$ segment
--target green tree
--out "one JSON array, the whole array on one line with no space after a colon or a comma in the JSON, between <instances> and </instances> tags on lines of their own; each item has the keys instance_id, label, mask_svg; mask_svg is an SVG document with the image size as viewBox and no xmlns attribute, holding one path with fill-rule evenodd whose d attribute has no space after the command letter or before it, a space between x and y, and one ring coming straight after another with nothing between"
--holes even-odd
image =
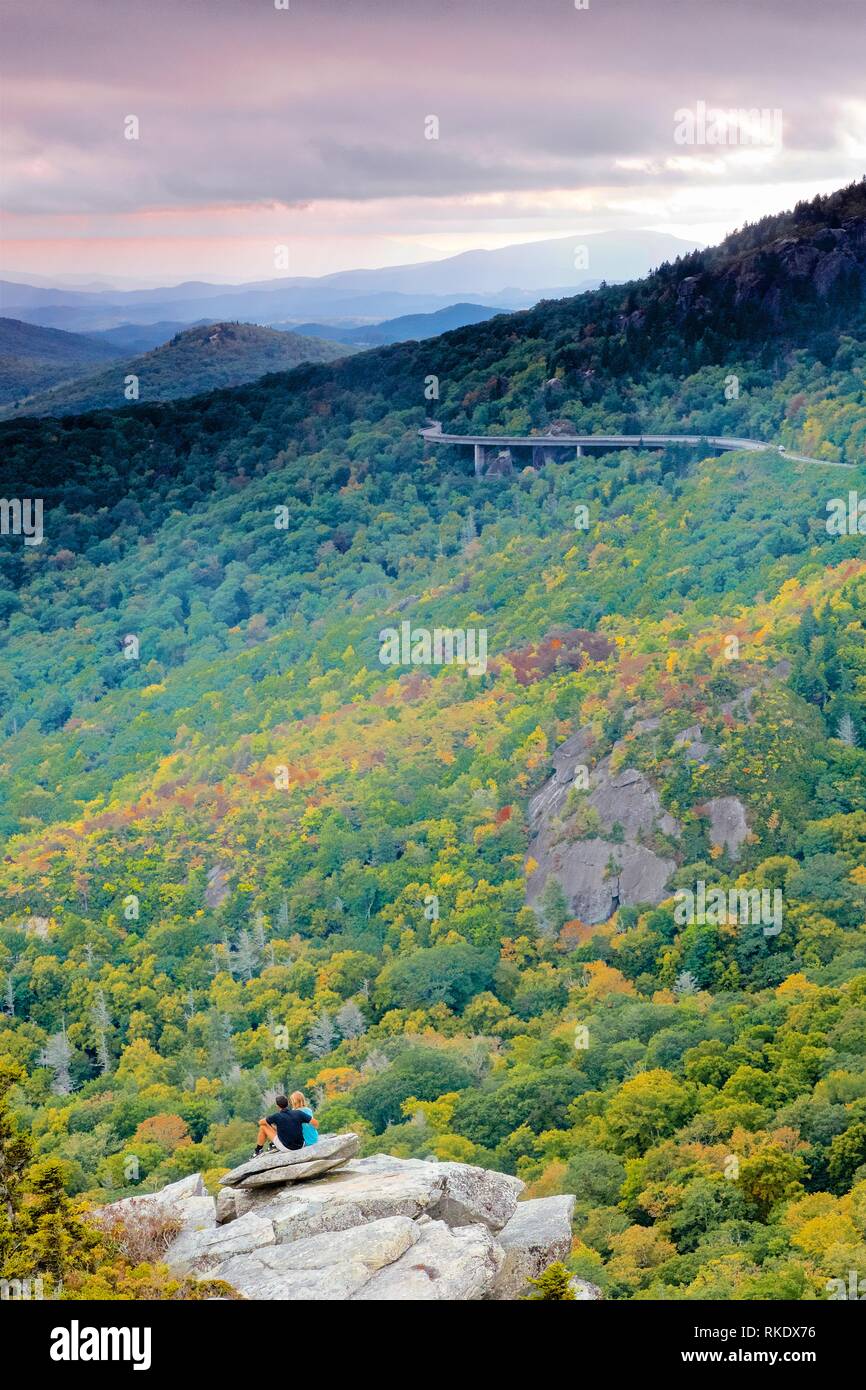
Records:
<instances>
[{"instance_id":1,"label":"green tree","mask_svg":"<svg viewBox=\"0 0 866 1390\"><path fill-rule=\"evenodd\" d=\"M569 1271L563 1263L557 1261L546 1268L539 1277L530 1279L529 1283L534 1286L536 1291L526 1296L526 1301L575 1301L576 1295L571 1287Z\"/></svg>"},{"instance_id":2,"label":"green tree","mask_svg":"<svg viewBox=\"0 0 866 1390\"><path fill-rule=\"evenodd\" d=\"M740 1164L739 1181L746 1198L755 1209L760 1220L766 1220L773 1208L784 1200L789 1200L801 1194L807 1173L806 1164L801 1156L788 1153L776 1145L768 1145Z\"/></svg>"},{"instance_id":3,"label":"green tree","mask_svg":"<svg viewBox=\"0 0 866 1390\"><path fill-rule=\"evenodd\" d=\"M565 894L559 881L552 874L547 880L541 896L541 912L546 932L552 936L557 935L568 920L571 915Z\"/></svg>"},{"instance_id":4,"label":"green tree","mask_svg":"<svg viewBox=\"0 0 866 1390\"><path fill-rule=\"evenodd\" d=\"M20 1216L21 1242L16 1273L22 1277L37 1274L49 1275L56 1281L61 1281L70 1269L81 1267L99 1244L99 1234L88 1226L66 1194L64 1166L57 1158L48 1157L36 1161L28 1168L26 1178L26 1198Z\"/></svg>"},{"instance_id":5,"label":"green tree","mask_svg":"<svg viewBox=\"0 0 866 1390\"><path fill-rule=\"evenodd\" d=\"M11 1109L11 1090L24 1076L23 1070L11 1061L3 1058L0 1062L0 1269L7 1275L11 1274L9 1264L20 1242L18 1223L25 1169L30 1160L32 1151L30 1140L20 1129Z\"/></svg>"},{"instance_id":6,"label":"green tree","mask_svg":"<svg viewBox=\"0 0 866 1390\"><path fill-rule=\"evenodd\" d=\"M829 1176L837 1191L844 1192L858 1168L866 1162L866 1123L858 1120L842 1133L835 1136L830 1145L827 1166Z\"/></svg>"},{"instance_id":7,"label":"green tree","mask_svg":"<svg viewBox=\"0 0 866 1390\"><path fill-rule=\"evenodd\" d=\"M471 1083L472 1077L468 1069L447 1054L431 1048L415 1047L405 1050L390 1067L354 1092L352 1100L355 1107L379 1134L389 1124L397 1124L402 1120L402 1103L411 1096L428 1101L436 1100L446 1092L462 1090Z\"/></svg>"}]
</instances>

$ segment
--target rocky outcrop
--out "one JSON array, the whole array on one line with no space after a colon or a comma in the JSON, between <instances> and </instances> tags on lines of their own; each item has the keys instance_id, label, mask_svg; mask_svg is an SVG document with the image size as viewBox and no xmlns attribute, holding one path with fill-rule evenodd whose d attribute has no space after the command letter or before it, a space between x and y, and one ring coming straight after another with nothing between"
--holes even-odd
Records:
<instances>
[{"instance_id":1,"label":"rocky outcrop","mask_svg":"<svg viewBox=\"0 0 866 1390\"><path fill-rule=\"evenodd\" d=\"M202 1273L235 1257L260 1251L277 1243L273 1223L253 1213L249 1213L227 1225L216 1225L213 1204L211 1198L210 1222L196 1230L184 1229L170 1247L171 1268L178 1273L187 1274L195 1270Z\"/></svg>"},{"instance_id":2,"label":"rocky outcrop","mask_svg":"<svg viewBox=\"0 0 866 1390\"><path fill-rule=\"evenodd\" d=\"M222 905L229 893L229 874L228 869L221 865L217 864L208 871L207 878L207 883L204 894L205 905L209 908L216 909Z\"/></svg>"},{"instance_id":3,"label":"rocky outcrop","mask_svg":"<svg viewBox=\"0 0 866 1390\"><path fill-rule=\"evenodd\" d=\"M532 835L527 854L538 865L527 880L527 904L537 907L549 876L558 879L573 916L588 924L606 921L619 906L658 903L664 899L675 863L645 842L659 835L677 836L680 830L675 818L663 810L658 794L644 774L634 767L614 770L610 754L588 771L593 740L590 731L584 728L568 738L553 755L554 773L528 805ZM586 768L586 792L581 809L593 812L602 833L580 837L577 830L578 808L569 809L569 794L578 768Z\"/></svg>"},{"instance_id":4,"label":"rocky outcrop","mask_svg":"<svg viewBox=\"0 0 866 1390\"><path fill-rule=\"evenodd\" d=\"M415 1220L424 1216L443 1220L452 1228L480 1222L496 1232L513 1216L523 1184L516 1178L469 1165L398 1159L383 1154L346 1163L340 1170L327 1178L265 1191L234 1188L220 1194L217 1219L223 1223L252 1212L273 1222L278 1238L293 1240L322 1232L339 1230L397 1214Z\"/></svg>"},{"instance_id":5,"label":"rocky outcrop","mask_svg":"<svg viewBox=\"0 0 866 1390\"><path fill-rule=\"evenodd\" d=\"M663 810L658 794L643 773L634 768L628 768L616 773L612 772L610 757L599 762L590 780L591 790L587 803L596 810L604 827L609 830L619 823L627 840L634 839L642 832L651 833L658 830L666 834L679 833L675 818Z\"/></svg>"},{"instance_id":6,"label":"rocky outcrop","mask_svg":"<svg viewBox=\"0 0 866 1390\"><path fill-rule=\"evenodd\" d=\"M690 760L702 763L708 760L715 751L710 744L704 740L702 727L697 724L679 732L674 739L675 746L684 747Z\"/></svg>"},{"instance_id":7,"label":"rocky outcrop","mask_svg":"<svg viewBox=\"0 0 866 1390\"><path fill-rule=\"evenodd\" d=\"M98 1209L94 1214L97 1224L111 1225L118 1221L130 1227L140 1226L167 1218L180 1224L180 1238L186 1236L194 1240L199 1234L211 1230L214 1223L214 1200L207 1194L200 1174L194 1174L169 1185L155 1193L144 1193L112 1203Z\"/></svg>"},{"instance_id":8,"label":"rocky outcrop","mask_svg":"<svg viewBox=\"0 0 866 1390\"><path fill-rule=\"evenodd\" d=\"M493 1286L504 1257L502 1250L488 1229L481 1224L454 1228L439 1220L416 1225L417 1240L403 1256L368 1282L356 1296L359 1301L476 1301L484 1298Z\"/></svg>"},{"instance_id":9,"label":"rocky outcrop","mask_svg":"<svg viewBox=\"0 0 866 1390\"><path fill-rule=\"evenodd\" d=\"M404 1216L392 1216L339 1231L298 1239L289 1243L267 1244L254 1251L234 1255L218 1266L218 1274L247 1298L258 1300L337 1301L419 1301L479 1300L488 1293L504 1260L503 1252L485 1226L473 1226L451 1229L443 1221L416 1221Z\"/></svg>"},{"instance_id":10,"label":"rocky outcrop","mask_svg":"<svg viewBox=\"0 0 866 1390\"><path fill-rule=\"evenodd\" d=\"M419 1229L406 1217L391 1217L362 1226L304 1238L288 1243L269 1243L254 1251L236 1255L220 1266L219 1275L247 1298L263 1300L341 1301L354 1298L381 1271L393 1266L418 1240Z\"/></svg>"},{"instance_id":11,"label":"rocky outcrop","mask_svg":"<svg viewBox=\"0 0 866 1390\"><path fill-rule=\"evenodd\" d=\"M569 1195L529 1200L518 1204L514 1214L497 1237L505 1255L490 1296L496 1299L517 1299L532 1291L528 1280L538 1277L549 1264L556 1260L564 1260L570 1252L572 1235L571 1223L576 1197Z\"/></svg>"},{"instance_id":12,"label":"rocky outcrop","mask_svg":"<svg viewBox=\"0 0 866 1390\"><path fill-rule=\"evenodd\" d=\"M345 1164L358 1152L360 1144L358 1134L349 1133L342 1135L326 1136L313 1146L292 1151L284 1150L262 1153L227 1174L220 1180L221 1185L233 1188L267 1188L310 1179Z\"/></svg>"},{"instance_id":13,"label":"rocky outcrop","mask_svg":"<svg viewBox=\"0 0 866 1390\"><path fill-rule=\"evenodd\" d=\"M749 240L750 232L735 233L718 247L684 258L677 276L660 291L656 305L679 327L686 342L694 342L707 325L746 314L750 322L761 321L768 336L784 331L790 341L808 340L810 334L844 323L852 303L860 302L866 289L866 230L857 200L862 197L856 187L841 191L832 214L814 208L786 215L776 223L781 235ZM635 337L651 360L657 353L650 326L644 323ZM843 208L847 200L852 211L848 215Z\"/></svg>"},{"instance_id":14,"label":"rocky outcrop","mask_svg":"<svg viewBox=\"0 0 866 1390\"><path fill-rule=\"evenodd\" d=\"M745 809L741 801L735 797L718 797L710 800L695 808L697 812L709 819L709 836L711 844L715 847L727 850L733 860L737 860L741 846L749 832Z\"/></svg>"},{"instance_id":15,"label":"rocky outcrop","mask_svg":"<svg viewBox=\"0 0 866 1390\"><path fill-rule=\"evenodd\" d=\"M517 1203L524 1184L514 1177L469 1165L376 1155L366 1159L342 1158L338 1167L322 1175L298 1179L298 1164L282 1165L282 1180L250 1185L246 1164L224 1179L217 1204L201 1194L200 1179L186 1180L182 1195L169 1189L135 1201L162 1203L168 1208L197 1203L195 1220L184 1221L164 1260L177 1275L223 1279L246 1298L258 1300L341 1301L455 1301L520 1298L529 1279L569 1253L572 1197L557 1197ZM344 1154L357 1136L326 1136L316 1148L329 1143L335 1155Z\"/></svg>"}]
</instances>

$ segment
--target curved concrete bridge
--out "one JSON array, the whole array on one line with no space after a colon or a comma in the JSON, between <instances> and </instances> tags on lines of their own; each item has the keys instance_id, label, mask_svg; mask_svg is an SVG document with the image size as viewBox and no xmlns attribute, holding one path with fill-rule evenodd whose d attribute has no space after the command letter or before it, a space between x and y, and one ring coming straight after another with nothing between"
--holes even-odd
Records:
<instances>
[{"instance_id":1,"label":"curved concrete bridge","mask_svg":"<svg viewBox=\"0 0 866 1390\"><path fill-rule=\"evenodd\" d=\"M440 423L435 423L418 431L429 444L474 446L475 474L481 477L488 468L488 451L509 451L521 448L533 449L533 459L541 463L547 462L554 452L575 449L579 458L584 448L621 449L627 448L660 449L672 444L703 445L712 450L723 451L742 450L775 454L791 461L832 467L853 468L851 464L817 459L787 450L784 446L755 440L720 436L696 435L652 435L554 434L521 436L499 435L463 435L444 433Z\"/></svg>"}]
</instances>

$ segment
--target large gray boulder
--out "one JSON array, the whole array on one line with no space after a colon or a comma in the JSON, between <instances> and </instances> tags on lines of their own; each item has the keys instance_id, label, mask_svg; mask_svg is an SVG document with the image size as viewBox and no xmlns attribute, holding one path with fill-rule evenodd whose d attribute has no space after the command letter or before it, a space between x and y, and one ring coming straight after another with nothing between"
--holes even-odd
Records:
<instances>
[{"instance_id":1,"label":"large gray boulder","mask_svg":"<svg viewBox=\"0 0 866 1390\"><path fill-rule=\"evenodd\" d=\"M479 1224L452 1229L439 1220L416 1225L419 1236L410 1249L397 1260L382 1269L352 1296L354 1301L476 1301L484 1298L493 1286L504 1258L502 1250L487 1227Z\"/></svg>"},{"instance_id":2,"label":"large gray boulder","mask_svg":"<svg viewBox=\"0 0 866 1390\"><path fill-rule=\"evenodd\" d=\"M166 1262L175 1273L187 1274L193 1271L203 1274L232 1257L264 1249L277 1243L273 1223L250 1212L227 1226L216 1226L214 1219L214 1206L211 1200L211 1221L209 1226L188 1227L183 1230L166 1252Z\"/></svg>"},{"instance_id":3,"label":"large gray boulder","mask_svg":"<svg viewBox=\"0 0 866 1390\"><path fill-rule=\"evenodd\" d=\"M459 1227L479 1221L495 1232L500 1231L512 1217L524 1186L523 1182L516 1177L470 1165L453 1162L435 1164L441 1185L441 1194L433 1209L433 1214L452 1227Z\"/></svg>"},{"instance_id":4,"label":"large gray boulder","mask_svg":"<svg viewBox=\"0 0 866 1390\"><path fill-rule=\"evenodd\" d=\"M195 1173L169 1184L154 1194L150 1194L153 1198L166 1203L181 1201L191 1198L199 1198L207 1195L201 1173Z\"/></svg>"},{"instance_id":5,"label":"large gray boulder","mask_svg":"<svg viewBox=\"0 0 866 1390\"><path fill-rule=\"evenodd\" d=\"M207 1197L201 1173L196 1173L168 1185L153 1193L141 1192L127 1198L123 1198L100 1209L100 1215L123 1217L133 1210L140 1212L149 1209L178 1207L191 1200L199 1200Z\"/></svg>"},{"instance_id":6,"label":"large gray boulder","mask_svg":"<svg viewBox=\"0 0 866 1390\"><path fill-rule=\"evenodd\" d=\"M469 1165L398 1159L383 1154L345 1163L338 1171L296 1187L249 1190L247 1186L232 1188L228 1195L220 1194L219 1221L229 1221L250 1211L273 1222L279 1241L294 1240L327 1231L336 1231L397 1215L415 1219L425 1215L456 1227L480 1222L497 1232L513 1215L523 1184L518 1178Z\"/></svg>"},{"instance_id":7,"label":"large gray boulder","mask_svg":"<svg viewBox=\"0 0 866 1390\"><path fill-rule=\"evenodd\" d=\"M262 1153L220 1178L221 1185L236 1188L268 1187L303 1181L320 1175L344 1164L358 1152L360 1144L359 1135L352 1133L322 1137L315 1145L297 1150L280 1150Z\"/></svg>"},{"instance_id":8,"label":"large gray boulder","mask_svg":"<svg viewBox=\"0 0 866 1390\"><path fill-rule=\"evenodd\" d=\"M400 1216L415 1219L425 1213L438 1198L439 1190L424 1171L414 1173L409 1166L405 1171L387 1172L367 1169L368 1160L354 1160L328 1176L302 1184L264 1189L233 1188L220 1194L219 1217L221 1223L252 1212L272 1221L281 1241L292 1241L326 1232L339 1231L385 1218Z\"/></svg>"},{"instance_id":9,"label":"large gray boulder","mask_svg":"<svg viewBox=\"0 0 866 1390\"><path fill-rule=\"evenodd\" d=\"M422 1230L407 1217L392 1217L343 1231L326 1233L282 1244L269 1245L257 1251L233 1256L217 1267L211 1276L224 1279L247 1298L258 1300L343 1301L353 1298L383 1268L394 1265L419 1239Z\"/></svg>"},{"instance_id":10,"label":"large gray boulder","mask_svg":"<svg viewBox=\"0 0 866 1390\"><path fill-rule=\"evenodd\" d=\"M576 1199L572 1194L529 1200L519 1203L514 1214L497 1236L504 1253L504 1260L490 1296L496 1299L518 1299L531 1291L529 1280L537 1277L553 1262L566 1259L570 1252L572 1239L572 1216Z\"/></svg>"}]
</instances>

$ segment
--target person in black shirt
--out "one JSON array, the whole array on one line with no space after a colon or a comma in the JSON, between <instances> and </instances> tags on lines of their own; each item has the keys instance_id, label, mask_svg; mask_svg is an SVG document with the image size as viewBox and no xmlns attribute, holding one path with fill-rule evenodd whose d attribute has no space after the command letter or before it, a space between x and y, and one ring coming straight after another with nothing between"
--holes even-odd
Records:
<instances>
[{"instance_id":1,"label":"person in black shirt","mask_svg":"<svg viewBox=\"0 0 866 1390\"><path fill-rule=\"evenodd\" d=\"M259 1121L259 1129L254 1157L259 1155L269 1140L277 1149L296 1150L304 1147L303 1124L307 1114L291 1109L287 1097L280 1095L274 1100L278 1110L272 1115Z\"/></svg>"}]
</instances>

